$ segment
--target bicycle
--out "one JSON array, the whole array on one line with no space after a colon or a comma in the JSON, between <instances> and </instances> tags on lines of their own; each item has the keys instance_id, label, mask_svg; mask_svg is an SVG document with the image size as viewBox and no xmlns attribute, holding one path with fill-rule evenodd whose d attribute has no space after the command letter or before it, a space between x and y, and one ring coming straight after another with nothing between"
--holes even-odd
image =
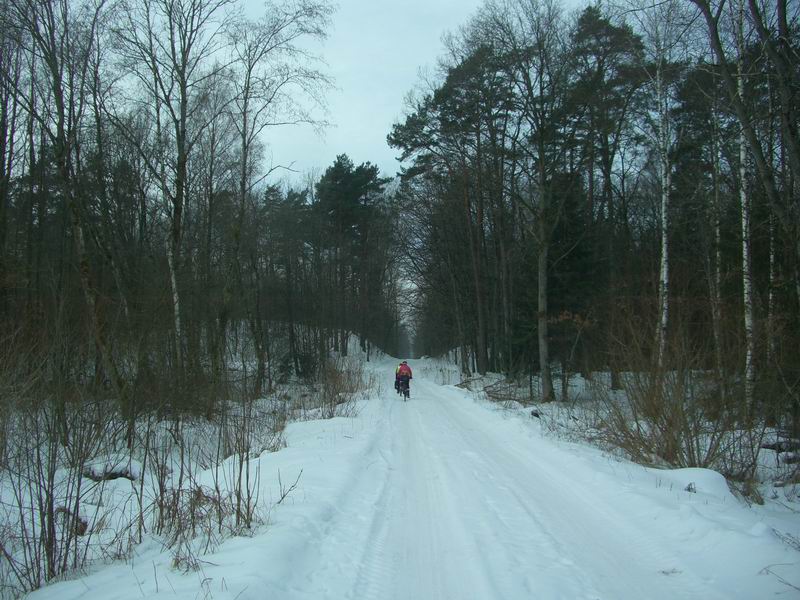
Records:
<instances>
[{"instance_id":1,"label":"bicycle","mask_svg":"<svg viewBox=\"0 0 800 600\"><path fill-rule=\"evenodd\" d=\"M399 392L403 397L404 401L407 401L410 397L410 383L408 378L400 378L400 388Z\"/></svg>"}]
</instances>

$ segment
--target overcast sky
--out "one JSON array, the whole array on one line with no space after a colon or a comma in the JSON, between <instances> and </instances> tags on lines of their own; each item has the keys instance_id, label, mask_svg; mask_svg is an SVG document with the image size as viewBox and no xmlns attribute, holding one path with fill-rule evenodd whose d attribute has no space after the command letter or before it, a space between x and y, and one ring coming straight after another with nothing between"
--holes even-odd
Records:
<instances>
[{"instance_id":1,"label":"overcast sky","mask_svg":"<svg viewBox=\"0 0 800 600\"><path fill-rule=\"evenodd\" d=\"M270 144L274 165L294 162L293 168L300 174L288 176L292 180L298 180L302 174L316 169L320 175L338 154L345 153L357 164L368 161L378 165L385 176L393 176L399 167L395 157L399 152L386 146L386 137L392 126L403 114L405 96L419 81L419 67L433 67L443 51L442 36L445 32L454 31L474 14L482 2L478 0L340 0L329 36L321 49L337 88L328 94L329 112L327 118L333 125L319 138L310 127L296 126L270 130L266 141ZM250 0L253 8L261 2Z\"/></svg>"}]
</instances>

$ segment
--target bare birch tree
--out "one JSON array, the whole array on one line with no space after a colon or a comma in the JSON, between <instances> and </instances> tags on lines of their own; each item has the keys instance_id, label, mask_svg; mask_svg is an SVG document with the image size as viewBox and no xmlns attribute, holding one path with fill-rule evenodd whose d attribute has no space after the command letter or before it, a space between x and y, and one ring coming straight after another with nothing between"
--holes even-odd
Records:
<instances>
[{"instance_id":1,"label":"bare birch tree","mask_svg":"<svg viewBox=\"0 0 800 600\"><path fill-rule=\"evenodd\" d=\"M677 138L672 114L675 106L677 75L680 64L686 60L686 35L692 21L691 11L680 0L668 0L664 2L645 0L622 5L624 12L630 15L637 31L642 37L644 52L644 70L649 81L655 108L647 107L645 113L646 133L651 140L655 149L659 186L659 222L660 256L658 284L658 323L656 331L657 365L663 366L668 336L669 319L670 271L670 196L672 189L673 161L672 156Z\"/></svg>"},{"instance_id":2,"label":"bare birch tree","mask_svg":"<svg viewBox=\"0 0 800 600\"><path fill-rule=\"evenodd\" d=\"M742 286L743 318L745 337L744 396L746 407L751 408L753 404L756 375L755 370L755 317L753 291L752 254L752 221L751 198L748 187L748 150L744 127L739 126L738 150L739 196L741 220L742 270ZM738 55L737 62L737 93L740 98L744 98L745 80L744 60L745 50L745 17L744 0L739 0L738 6L731 6L737 13L734 17Z\"/></svg>"},{"instance_id":3,"label":"bare birch tree","mask_svg":"<svg viewBox=\"0 0 800 600\"><path fill-rule=\"evenodd\" d=\"M243 263L240 258L247 200L254 188L278 167L272 166L260 176L256 175L263 134L267 128L305 123L321 127L322 122L314 118L305 105L308 101L320 107L323 103L322 92L331 85L323 71L315 68L320 59L298 44L302 39L324 39L332 10L326 3L313 0L303 0L296 3L268 4L264 16L258 21L240 21L231 28L232 67L230 85L234 91L230 111L238 142L237 223L232 259L223 294L223 303L230 299L235 285L241 289L243 284ZM257 357L255 395L260 394L266 368L266 352L260 303L250 301L246 310ZM259 261L251 260L246 263L255 267ZM225 326L221 323L221 336Z\"/></svg>"},{"instance_id":4,"label":"bare birch tree","mask_svg":"<svg viewBox=\"0 0 800 600\"><path fill-rule=\"evenodd\" d=\"M176 3L170 0L130 0L121 4L120 19L114 31L124 68L128 68L148 99L143 105L135 98L129 105L149 113L155 125L155 140L146 140L146 146L130 131L129 138L136 146L152 175L158 179L163 203L169 207L170 229L166 244L173 312L174 336L174 356L179 369L184 366L183 338L179 278L184 213L190 174L188 167L190 155L206 129L219 116L219 112L205 110L208 90L224 74L225 66L219 60L228 41L224 33L232 22L231 7L233 0L190 0ZM124 121L117 117L115 121L125 130Z\"/></svg>"}]
</instances>

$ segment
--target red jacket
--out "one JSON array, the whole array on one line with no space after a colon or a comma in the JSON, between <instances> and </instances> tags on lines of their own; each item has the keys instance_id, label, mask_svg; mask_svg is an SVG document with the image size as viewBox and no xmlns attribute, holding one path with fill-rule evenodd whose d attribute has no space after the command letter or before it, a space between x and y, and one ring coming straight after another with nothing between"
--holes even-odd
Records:
<instances>
[{"instance_id":1,"label":"red jacket","mask_svg":"<svg viewBox=\"0 0 800 600\"><path fill-rule=\"evenodd\" d=\"M406 364L401 364L397 371L397 376L400 377L407 376L409 379L412 378L412 371L410 367Z\"/></svg>"}]
</instances>

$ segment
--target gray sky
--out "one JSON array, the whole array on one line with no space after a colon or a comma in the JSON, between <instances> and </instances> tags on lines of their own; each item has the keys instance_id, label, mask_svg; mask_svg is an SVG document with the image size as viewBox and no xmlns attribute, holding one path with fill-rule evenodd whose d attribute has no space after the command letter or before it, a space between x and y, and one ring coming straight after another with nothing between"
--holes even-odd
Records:
<instances>
[{"instance_id":1,"label":"gray sky","mask_svg":"<svg viewBox=\"0 0 800 600\"><path fill-rule=\"evenodd\" d=\"M388 147L385 141L393 123L402 118L405 96L419 81L419 67L433 67L443 51L442 34L456 29L473 15L483 1L477 0L340 0L330 33L321 50L337 88L328 94L329 112L328 119L333 125L320 137L309 127L288 127L270 130L267 134L274 164L287 164L293 161L297 175L282 175L291 180L298 180L303 174L316 169L320 175L338 154L345 153L357 164L368 161L378 165L384 175L392 177L399 168L395 157L399 152Z\"/></svg>"}]
</instances>

